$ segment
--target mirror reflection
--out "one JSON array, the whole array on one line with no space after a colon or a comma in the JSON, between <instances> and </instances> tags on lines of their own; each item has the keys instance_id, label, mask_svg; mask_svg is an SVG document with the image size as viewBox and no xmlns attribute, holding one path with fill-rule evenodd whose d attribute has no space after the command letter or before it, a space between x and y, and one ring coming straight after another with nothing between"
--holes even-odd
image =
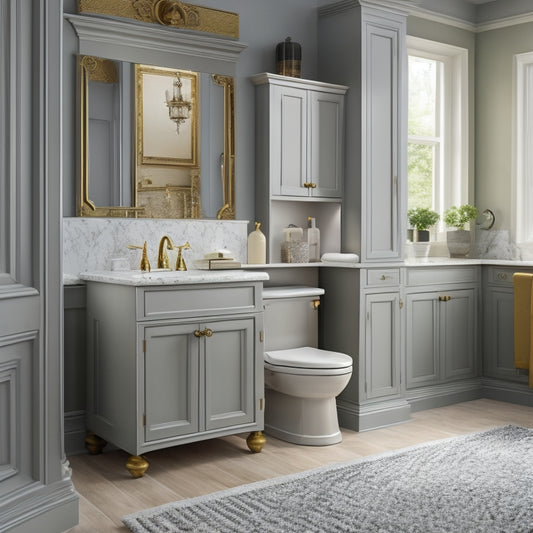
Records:
<instances>
[{"instance_id":1,"label":"mirror reflection","mask_svg":"<svg viewBox=\"0 0 533 533\"><path fill-rule=\"evenodd\" d=\"M167 218L234 218L234 132L234 102L233 81L231 77L131 63L82 55L79 59L81 118L80 181L77 212L79 216L105 216Z\"/></svg>"}]
</instances>

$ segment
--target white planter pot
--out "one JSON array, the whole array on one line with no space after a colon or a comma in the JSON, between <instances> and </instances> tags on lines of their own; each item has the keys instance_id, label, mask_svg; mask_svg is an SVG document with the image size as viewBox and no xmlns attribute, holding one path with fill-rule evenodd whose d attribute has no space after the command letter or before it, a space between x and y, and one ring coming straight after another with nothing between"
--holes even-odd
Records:
<instances>
[{"instance_id":1,"label":"white planter pot","mask_svg":"<svg viewBox=\"0 0 533 533\"><path fill-rule=\"evenodd\" d=\"M469 253L471 245L471 236L470 231L464 230L456 230L452 231L447 231L447 244L450 255L451 258L458 257L465 257Z\"/></svg>"}]
</instances>

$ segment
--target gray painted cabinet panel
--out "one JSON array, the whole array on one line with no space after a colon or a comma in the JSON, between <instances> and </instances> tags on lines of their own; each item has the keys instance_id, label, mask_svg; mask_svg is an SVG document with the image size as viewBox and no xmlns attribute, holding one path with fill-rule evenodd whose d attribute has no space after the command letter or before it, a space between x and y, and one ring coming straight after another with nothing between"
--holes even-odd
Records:
<instances>
[{"instance_id":1,"label":"gray painted cabinet panel","mask_svg":"<svg viewBox=\"0 0 533 533\"><path fill-rule=\"evenodd\" d=\"M247 283L207 284L144 288L89 282L87 286L88 348L88 392L87 429L133 455L197 440L246 431L263 430L263 348L260 336L263 326L263 314L261 304L261 282ZM199 317L199 310L206 309L210 288L213 294L211 312ZM189 302L192 308L188 318L182 302ZM145 306L150 301L150 313L139 313ZM155 316L165 317L156 321Z\"/></svg>"},{"instance_id":2,"label":"gray painted cabinet panel","mask_svg":"<svg viewBox=\"0 0 533 533\"><path fill-rule=\"evenodd\" d=\"M475 289L460 289L441 292L430 292L406 294L406 385L408 389L435 384L457 379L472 377L476 375L476 337L477 333L476 316L477 297ZM448 296L449 300L442 300Z\"/></svg>"},{"instance_id":3,"label":"gray painted cabinet panel","mask_svg":"<svg viewBox=\"0 0 533 533\"><path fill-rule=\"evenodd\" d=\"M404 179L401 151L401 107L403 95L399 81L400 69L403 65L401 40L405 31L404 25L384 20L376 20L372 17L363 19L364 78L365 88L364 114L365 118L363 141L363 179L366 192L363 204L363 216L362 221L365 238L362 254L363 260L389 259L400 259L402 254L400 229L400 217L403 210L400 202L399 181Z\"/></svg>"},{"instance_id":4,"label":"gray painted cabinet panel","mask_svg":"<svg viewBox=\"0 0 533 533\"><path fill-rule=\"evenodd\" d=\"M400 317L399 292L392 293L367 294L365 298L366 308L365 348L366 376L366 395L367 399L396 395L400 392Z\"/></svg>"},{"instance_id":5,"label":"gray painted cabinet panel","mask_svg":"<svg viewBox=\"0 0 533 533\"><path fill-rule=\"evenodd\" d=\"M523 268L488 267L484 272L484 287L483 324L484 328L483 349L483 365L484 375L493 378L514 382L527 384L528 380L527 374L519 371L514 366L514 300L512 279L514 272L532 272L531 268Z\"/></svg>"},{"instance_id":6,"label":"gray painted cabinet panel","mask_svg":"<svg viewBox=\"0 0 533 533\"><path fill-rule=\"evenodd\" d=\"M181 325L173 324L144 328L144 337L146 349L141 362L141 371L144 370L144 391L145 437L146 442L198 432L199 428L199 392L198 388L199 356L199 341L193 334L198 327L197 323Z\"/></svg>"},{"instance_id":7,"label":"gray painted cabinet panel","mask_svg":"<svg viewBox=\"0 0 533 533\"><path fill-rule=\"evenodd\" d=\"M434 294L419 294L407 295L406 300L406 384L407 388L437 383L439 378L439 359L438 355L439 345L439 334L438 301Z\"/></svg>"},{"instance_id":8,"label":"gray painted cabinet panel","mask_svg":"<svg viewBox=\"0 0 533 533\"><path fill-rule=\"evenodd\" d=\"M268 179L270 183L270 192L272 196L323 197L335 198L342 196L344 121L344 96L345 88L319 83L268 75L253 77L254 83L259 85L256 94L256 104L259 108L257 114L265 120L258 124L258 135L267 136L270 168ZM314 187L306 187L305 183L313 183Z\"/></svg>"}]
</instances>

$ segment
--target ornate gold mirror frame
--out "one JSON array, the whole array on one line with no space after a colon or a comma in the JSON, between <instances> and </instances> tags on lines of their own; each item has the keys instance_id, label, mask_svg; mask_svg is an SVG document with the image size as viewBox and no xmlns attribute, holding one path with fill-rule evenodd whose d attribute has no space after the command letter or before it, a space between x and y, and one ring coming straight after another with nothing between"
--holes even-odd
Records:
<instances>
[{"instance_id":1,"label":"ornate gold mirror frame","mask_svg":"<svg viewBox=\"0 0 533 533\"><path fill-rule=\"evenodd\" d=\"M80 106L80 151L79 156L80 174L78 190L77 216L104 217L116 217L135 218L143 213L144 209L134 206L98 206L90 199L89 186L90 182L89 171L89 80L115 83L118 79L115 63L110 60L88 56L80 56L78 62L80 86L79 90Z\"/></svg>"},{"instance_id":2,"label":"ornate gold mirror frame","mask_svg":"<svg viewBox=\"0 0 533 533\"><path fill-rule=\"evenodd\" d=\"M221 168L221 175L223 191L223 205L219 210L217 214L217 219L235 219L235 190L234 186L235 172L235 123L234 119L235 115L234 110L235 105L234 84L234 78L226 76L213 75L213 81L224 88L224 151L222 155Z\"/></svg>"},{"instance_id":3,"label":"ornate gold mirror frame","mask_svg":"<svg viewBox=\"0 0 533 533\"><path fill-rule=\"evenodd\" d=\"M116 67L114 61L88 56L79 56L80 98L80 172L77 207L77 216L96 217L111 217L134 218L147 216L145 208L138 205L138 191L143 189L142 183L137 187L135 173L131 176L132 190L132 206L98 206L90 199L89 150L89 80L113 82L117 79ZM224 110L224 127L223 138L224 148L220 163L223 198L221 207L217 213L217 219L231 220L235 218L235 100L234 81L232 77L213 74L212 77L215 83L223 88ZM200 177L193 164L190 187L177 187L175 191L170 191L169 187L162 188L159 192L167 195L172 192L186 195L188 199L190 218L201 218L201 205L195 200L200 198ZM151 189L156 193L156 188Z\"/></svg>"}]
</instances>

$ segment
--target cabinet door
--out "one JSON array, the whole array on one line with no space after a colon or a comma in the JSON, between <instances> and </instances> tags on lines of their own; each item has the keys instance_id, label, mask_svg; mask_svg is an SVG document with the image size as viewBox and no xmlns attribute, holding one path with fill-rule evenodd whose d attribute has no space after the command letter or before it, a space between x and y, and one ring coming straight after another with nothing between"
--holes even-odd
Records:
<instances>
[{"instance_id":1,"label":"cabinet door","mask_svg":"<svg viewBox=\"0 0 533 533\"><path fill-rule=\"evenodd\" d=\"M276 87L275 90L277 106L273 106L272 115L273 126L271 132L271 163L273 171L271 178L272 194L295 196L308 196L310 190L303 185L307 182L307 130L308 126L307 109L307 91L302 89L286 87Z\"/></svg>"},{"instance_id":2,"label":"cabinet door","mask_svg":"<svg viewBox=\"0 0 533 533\"><path fill-rule=\"evenodd\" d=\"M401 123L401 108L399 104L403 99L402 87L399 81L399 66L403 58L400 53L399 43L403 25L387 27L382 23L365 22L364 29L363 110L362 153L363 209L363 233L362 260L395 260L401 258L401 225L400 220L402 209L399 184L403 178L403 143L400 134L403 130Z\"/></svg>"},{"instance_id":3,"label":"cabinet door","mask_svg":"<svg viewBox=\"0 0 533 533\"><path fill-rule=\"evenodd\" d=\"M437 383L439 376L439 332L438 297L436 293L424 293L420 294L407 294L406 299L406 388L410 388Z\"/></svg>"},{"instance_id":4,"label":"cabinet door","mask_svg":"<svg viewBox=\"0 0 533 533\"><path fill-rule=\"evenodd\" d=\"M315 197L340 197L342 193L343 162L342 158L343 150L343 137L344 95L318 92L309 92L311 112L309 143L310 148L307 181L317 186L310 189L311 195Z\"/></svg>"},{"instance_id":5,"label":"cabinet door","mask_svg":"<svg viewBox=\"0 0 533 533\"><path fill-rule=\"evenodd\" d=\"M200 329L213 332L204 338L205 378L205 430L211 430L254 422L255 376L255 360L254 319L244 319L210 322L205 322Z\"/></svg>"},{"instance_id":6,"label":"cabinet door","mask_svg":"<svg viewBox=\"0 0 533 533\"><path fill-rule=\"evenodd\" d=\"M198 324L174 325L146 327L144 337L146 345L144 356L144 385L145 441L149 441L199 432L199 424L198 386L199 380L199 342L193 331L198 329Z\"/></svg>"},{"instance_id":7,"label":"cabinet door","mask_svg":"<svg viewBox=\"0 0 533 533\"><path fill-rule=\"evenodd\" d=\"M368 399L398 394L400 390L400 345L399 334L400 330L399 293L385 293L383 294L370 294L366 296L365 360L366 364L366 395Z\"/></svg>"},{"instance_id":8,"label":"cabinet door","mask_svg":"<svg viewBox=\"0 0 533 533\"><path fill-rule=\"evenodd\" d=\"M527 382L527 377L518 374L514 364L514 301L512 288L488 288L486 294L486 300L484 304L485 317L484 324L484 375L492 377L521 382Z\"/></svg>"},{"instance_id":9,"label":"cabinet door","mask_svg":"<svg viewBox=\"0 0 533 533\"><path fill-rule=\"evenodd\" d=\"M445 297L445 301L439 301L440 323L440 350L442 375L444 379L451 379L471 377L475 375L476 347L476 334L477 330L476 315L476 298L474 289L448 291ZM446 300L449 295L450 299Z\"/></svg>"}]
</instances>

